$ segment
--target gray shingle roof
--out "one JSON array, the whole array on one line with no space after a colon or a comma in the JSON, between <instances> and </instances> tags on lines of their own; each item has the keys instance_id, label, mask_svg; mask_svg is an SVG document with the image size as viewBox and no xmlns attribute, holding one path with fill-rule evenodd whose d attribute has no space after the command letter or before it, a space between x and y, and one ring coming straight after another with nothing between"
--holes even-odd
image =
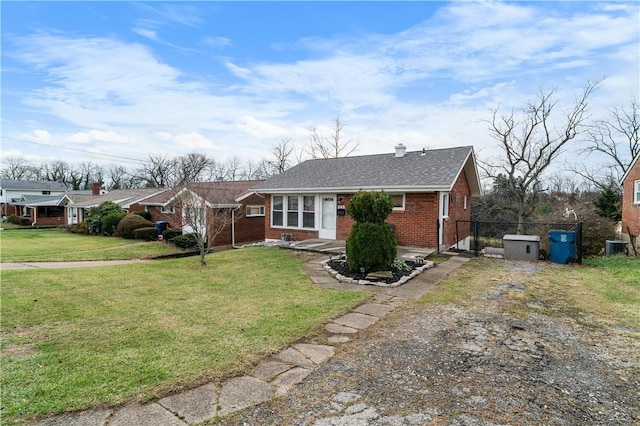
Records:
<instances>
[{"instance_id":1,"label":"gray shingle roof","mask_svg":"<svg viewBox=\"0 0 640 426\"><path fill-rule=\"evenodd\" d=\"M402 157L396 158L394 153L325 159L318 159L305 161L255 187L259 191L268 193L275 190L308 191L346 190L356 191L362 189L408 190L427 191L450 189L463 169L474 176L468 176L473 194L478 185L472 146L465 146L452 148L431 150L425 151L424 156L422 151L408 152Z\"/></svg>"},{"instance_id":2,"label":"gray shingle roof","mask_svg":"<svg viewBox=\"0 0 640 426\"><path fill-rule=\"evenodd\" d=\"M14 179L0 179L0 188L7 190L40 190L61 191L65 191L69 189L65 184L59 182L49 181L16 180Z\"/></svg>"},{"instance_id":3,"label":"gray shingle roof","mask_svg":"<svg viewBox=\"0 0 640 426\"><path fill-rule=\"evenodd\" d=\"M142 189L132 189L114 190L105 194L92 196L74 201L74 207L89 208L100 204L106 201L112 201L124 208L128 208L129 205L140 201L166 190L161 188L144 188Z\"/></svg>"}]
</instances>

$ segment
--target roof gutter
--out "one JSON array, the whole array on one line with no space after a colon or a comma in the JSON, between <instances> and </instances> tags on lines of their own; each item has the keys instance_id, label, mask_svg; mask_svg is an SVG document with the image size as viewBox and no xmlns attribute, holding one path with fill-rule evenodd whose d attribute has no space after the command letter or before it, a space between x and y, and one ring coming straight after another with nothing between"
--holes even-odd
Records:
<instances>
[{"instance_id":1,"label":"roof gutter","mask_svg":"<svg viewBox=\"0 0 640 426\"><path fill-rule=\"evenodd\" d=\"M372 187L353 187L331 188L265 188L260 190L261 193L270 194L299 194L322 193L334 194L337 193L355 193L361 191L377 191L394 192L417 193L422 193L448 191L452 190L452 185L434 185L430 186L418 186L410 187L404 186Z\"/></svg>"}]
</instances>

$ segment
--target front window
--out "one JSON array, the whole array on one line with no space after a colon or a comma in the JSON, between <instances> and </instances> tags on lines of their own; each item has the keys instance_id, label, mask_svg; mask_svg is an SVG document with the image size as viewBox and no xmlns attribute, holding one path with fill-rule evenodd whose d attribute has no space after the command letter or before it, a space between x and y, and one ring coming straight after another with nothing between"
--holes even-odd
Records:
<instances>
[{"instance_id":1,"label":"front window","mask_svg":"<svg viewBox=\"0 0 640 426\"><path fill-rule=\"evenodd\" d=\"M161 213L170 214L176 213L175 212L175 207L173 206L162 206L161 209Z\"/></svg>"},{"instance_id":2,"label":"front window","mask_svg":"<svg viewBox=\"0 0 640 426\"><path fill-rule=\"evenodd\" d=\"M283 218L284 196L273 196L272 201L272 226L284 226Z\"/></svg>"},{"instance_id":3,"label":"front window","mask_svg":"<svg viewBox=\"0 0 640 426\"><path fill-rule=\"evenodd\" d=\"M389 194L391 197L393 205L393 210L404 210L405 208L405 195L403 194Z\"/></svg>"},{"instance_id":4,"label":"front window","mask_svg":"<svg viewBox=\"0 0 640 426\"><path fill-rule=\"evenodd\" d=\"M634 183L634 203L639 204L640 204L640 180L636 180Z\"/></svg>"},{"instance_id":5,"label":"front window","mask_svg":"<svg viewBox=\"0 0 640 426\"><path fill-rule=\"evenodd\" d=\"M303 196L303 228L315 228L315 196Z\"/></svg>"},{"instance_id":6,"label":"front window","mask_svg":"<svg viewBox=\"0 0 640 426\"><path fill-rule=\"evenodd\" d=\"M298 196L288 196L287 199L287 227L298 227L298 210L299 212L298 203Z\"/></svg>"},{"instance_id":7,"label":"front window","mask_svg":"<svg viewBox=\"0 0 640 426\"><path fill-rule=\"evenodd\" d=\"M246 211L246 216L249 217L264 216L265 214L265 207L263 206L247 206Z\"/></svg>"},{"instance_id":8,"label":"front window","mask_svg":"<svg viewBox=\"0 0 640 426\"><path fill-rule=\"evenodd\" d=\"M271 222L272 226L292 228L306 228L315 229L315 209L316 205L315 201L316 197L313 195L299 195L279 196L274 195L272 198L272 205L271 210L272 218Z\"/></svg>"}]
</instances>

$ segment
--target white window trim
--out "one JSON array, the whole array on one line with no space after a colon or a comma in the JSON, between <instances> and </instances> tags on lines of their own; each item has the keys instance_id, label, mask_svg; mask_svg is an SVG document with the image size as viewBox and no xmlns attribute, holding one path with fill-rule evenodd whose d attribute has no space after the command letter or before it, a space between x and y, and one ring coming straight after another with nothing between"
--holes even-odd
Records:
<instances>
[{"instance_id":1,"label":"white window trim","mask_svg":"<svg viewBox=\"0 0 640 426\"><path fill-rule=\"evenodd\" d=\"M318 230L318 225L319 211L318 213L319 200L318 196L314 194L272 194L270 210L270 225L272 228L283 229L310 230ZM309 196L314 198L314 223L313 227L304 227L304 196ZM293 197L298 197L298 226L288 226L288 197ZM283 198L282 203L282 217L283 225L273 225L273 197L281 196Z\"/></svg>"},{"instance_id":2,"label":"white window trim","mask_svg":"<svg viewBox=\"0 0 640 426\"><path fill-rule=\"evenodd\" d=\"M247 205L246 208L246 217L264 217L265 215L265 206L263 205ZM259 209L259 213L255 214L249 214L249 209Z\"/></svg>"},{"instance_id":3,"label":"white window trim","mask_svg":"<svg viewBox=\"0 0 640 426\"><path fill-rule=\"evenodd\" d=\"M393 206L393 211L403 211L405 210L406 202L406 194L404 193L388 193L388 195L392 197L395 196L401 195L402 197L402 206L398 207Z\"/></svg>"},{"instance_id":4,"label":"white window trim","mask_svg":"<svg viewBox=\"0 0 640 426\"><path fill-rule=\"evenodd\" d=\"M640 180L636 180L635 182L634 180L633 197L634 197L633 204L640 204Z\"/></svg>"},{"instance_id":5,"label":"white window trim","mask_svg":"<svg viewBox=\"0 0 640 426\"><path fill-rule=\"evenodd\" d=\"M464 198L464 203L463 201L464 206L464 210L467 210L468 206L468 197L465 193Z\"/></svg>"}]
</instances>

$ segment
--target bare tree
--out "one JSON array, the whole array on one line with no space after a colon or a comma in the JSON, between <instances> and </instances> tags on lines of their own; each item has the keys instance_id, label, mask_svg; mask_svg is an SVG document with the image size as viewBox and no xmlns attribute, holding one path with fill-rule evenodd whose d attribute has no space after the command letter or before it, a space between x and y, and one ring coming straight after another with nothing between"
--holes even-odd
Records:
<instances>
[{"instance_id":1,"label":"bare tree","mask_svg":"<svg viewBox=\"0 0 640 426\"><path fill-rule=\"evenodd\" d=\"M243 213L235 201L235 193L229 188L225 187L225 182L193 183L185 186L176 195L174 204L182 210L182 227L194 235L200 254L200 262L202 266L206 265L206 256L218 236L230 227Z\"/></svg>"},{"instance_id":2,"label":"bare tree","mask_svg":"<svg viewBox=\"0 0 640 426\"><path fill-rule=\"evenodd\" d=\"M640 104L633 98L627 106L618 106L611 110L608 118L596 121L586 133L587 146L584 152L589 156L594 155L604 158L600 167L593 169L587 168L583 163L567 166L567 169L581 176L598 188L602 190L613 187L620 190L620 180L630 166L634 158L640 154Z\"/></svg>"},{"instance_id":3,"label":"bare tree","mask_svg":"<svg viewBox=\"0 0 640 426\"><path fill-rule=\"evenodd\" d=\"M349 156L358 148L359 142L353 139L345 140L343 133L344 125L339 118L336 118L330 135L326 136L321 133L317 128L313 128L310 132L310 145L308 154L313 158L335 158Z\"/></svg>"},{"instance_id":4,"label":"bare tree","mask_svg":"<svg viewBox=\"0 0 640 426\"><path fill-rule=\"evenodd\" d=\"M536 206L536 199L542 189L540 185L543 173L547 168L561 153L566 144L583 132L588 104L587 99L599 84L590 82L563 117L555 117L557 102L554 98L555 90L540 91L535 102L531 102L526 105L521 116L516 116L514 109L507 115L500 114L499 107L492 110L492 118L489 122L489 132L498 145L502 154L500 158L492 162L482 162L481 166L487 176L495 179L502 175L505 197L508 202L503 208L513 211L518 219L518 233L522 233L524 221L532 215Z\"/></svg>"},{"instance_id":5,"label":"bare tree","mask_svg":"<svg viewBox=\"0 0 640 426\"><path fill-rule=\"evenodd\" d=\"M271 161L269 161L272 171L272 175L277 175L282 173L290 167L290 160L291 156L294 151L295 147L292 142L292 138L290 137L281 140L272 150L273 156Z\"/></svg>"},{"instance_id":6,"label":"bare tree","mask_svg":"<svg viewBox=\"0 0 640 426\"><path fill-rule=\"evenodd\" d=\"M26 180L35 179L36 177L35 167L22 157L8 157L3 161L3 165L0 171L0 177L5 179L22 180Z\"/></svg>"},{"instance_id":7,"label":"bare tree","mask_svg":"<svg viewBox=\"0 0 640 426\"><path fill-rule=\"evenodd\" d=\"M172 185L179 185L190 182L198 182L210 180L210 167L214 161L206 156L206 155L198 153L191 153L178 158L175 164L176 168L175 173L175 182L172 182Z\"/></svg>"},{"instance_id":8,"label":"bare tree","mask_svg":"<svg viewBox=\"0 0 640 426\"><path fill-rule=\"evenodd\" d=\"M58 182L68 184L66 183L71 183L72 179L71 176L72 170L71 166L67 163L60 160L50 162L48 163L44 163L38 170L40 174L38 178L42 180Z\"/></svg>"},{"instance_id":9,"label":"bare tree","mask_svg":"<svg viewBox=\"0 0 640 426\"><path fill-rule=\"evenodd\" d=\"M138 176L144 183L144 187L156 188L171 187L175 180L176 162L168 157L167 155L149 155L149 160L141 168L138 172Z\"/></svg>"},{"instance_id":10,"label":"bare tree","mask_svg":"<svg viewBox=\"0 0 640 426\"><path fill-rule=\"evenodd\" d=\"M242 175L241 164L239 158L234 156L233 158L228 159L226 163L225 162L224 172L223 176L225 181L236 181Z\"/></svg>"}]
</instances>

